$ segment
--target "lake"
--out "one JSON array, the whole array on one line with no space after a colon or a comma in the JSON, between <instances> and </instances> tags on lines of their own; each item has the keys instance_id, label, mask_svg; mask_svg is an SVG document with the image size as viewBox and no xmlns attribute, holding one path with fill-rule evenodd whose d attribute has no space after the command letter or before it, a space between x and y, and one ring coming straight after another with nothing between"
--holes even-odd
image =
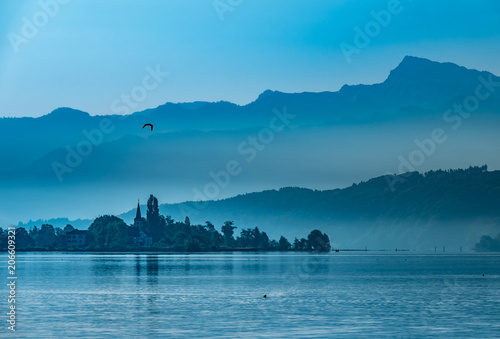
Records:
<instances>
[{"instance_id":1,"label":"lake","mask_svg":"<svg viewBox=\"0 0 500 339\"><path fill-rule=\"evenodd\" d=\"M500 254L422 254L411 252L342 252L329 254L269 253L161 254L17 253L17 321L14 336L7 329L7 287L3 284L3 318L0 336L14 338L132 338L136 337L165 338L344 338L384 337L399 338L467 337L486 338L500 337ZM3 259L1 268L7 277L6 263Z\"/></svg>"}]
</instances>

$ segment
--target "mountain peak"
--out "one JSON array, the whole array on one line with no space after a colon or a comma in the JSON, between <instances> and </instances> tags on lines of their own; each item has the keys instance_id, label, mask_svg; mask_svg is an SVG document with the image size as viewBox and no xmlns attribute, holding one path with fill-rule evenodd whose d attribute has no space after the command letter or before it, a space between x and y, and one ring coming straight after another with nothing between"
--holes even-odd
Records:
<instances>
[{"instance_id":1,"label":"mountain peak","mask_svg":"<svg viewBox=\"0 0 500 339\"><path fill-rule=\"evenodd\" d=\"M275 91L273 91L269 89L266 90L259 95L257 99L258 100L268 97L275 93L278 93Z\"/></svg>"},{"instance_id":2,"label":"mountain peak","mask_svg":"<svg viewBox=\"0 0 500 339\"><path fill-rule=\"evenodd\" d=\"M56 118L85 118L90 116L88 113L80 110L74 109L67 107L61 107L54 110L45 116L45 117Z\"/></svg>"},{"instance_id":3,"label":"mountain peak","mask_svg":"<svg viewBox=\"0 0 500 339\"><path fill-rule=\"evenodd\" d=\"M437 62L422 58L411 56L406 56L398 66L391 71L385 83L388 85L397 87L405 84L408 85L432 86L434 85L443 87L446 86L454 86L459 83L464 84L469 84L475 82L479 72L476 70L471 70L453 63L447 62ZM460 91L455 94L460 93Z\"/></svg>"},{"instance_id":4,"label":"mountain peak","mask_svg":"<svg viewBox=\"0 0 500 339\"><path fill-rule=\"evenodd\" d=\"M415 76L427 76L430 71L439 71L441 68L441 63L436 62L423 58L416 57L412 56L405 56L401 62L395 69L391 71L389 75L388 80L395 77L408 76L414 77ZM457 67L459 66L453 65Z\"/></svg>"},{"instance_id":5,"label":"mountain peak","mask_svg":"<svg viewBox=\"0 0 500 339\"><path fill-rule=\"evenodd\" d=\"M428 64L434 63L435 62L428 59L414 56L406 55L403 59L400 64L400 66L403 64L416 64L418 63L423 64L427 63Z\"/></svg>"}]
</instances>

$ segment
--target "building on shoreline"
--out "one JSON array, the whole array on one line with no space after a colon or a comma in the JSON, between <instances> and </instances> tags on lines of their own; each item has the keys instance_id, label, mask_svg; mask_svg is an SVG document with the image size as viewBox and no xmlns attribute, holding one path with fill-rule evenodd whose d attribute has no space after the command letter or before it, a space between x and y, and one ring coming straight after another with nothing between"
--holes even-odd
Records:
<instances>
[{"instance_id":1,"label":"building on shoreline","mask_svg":"<svg viewBox=\"0 0 500 339\"><path fill-rule=\"evenodd\" d=\"M66 233L66 246L69 247L84 247L86 244L86 230L79 230L75 229Z\"/></svg>"},{"instance_id":2,"label":"building on shoreline","mask_svg":"<svg viewBox=\"0 0 500 339\"><path fill-rule=\"evenodd\" d=\"M151 246L152 242L152 238L145 232L145 228L144 226L146 221L141 215L140 206L138 201L136 216L134 219L134 225L128 228L128 235L134 245L139 246Z\"/></svg>"}]
</instances>

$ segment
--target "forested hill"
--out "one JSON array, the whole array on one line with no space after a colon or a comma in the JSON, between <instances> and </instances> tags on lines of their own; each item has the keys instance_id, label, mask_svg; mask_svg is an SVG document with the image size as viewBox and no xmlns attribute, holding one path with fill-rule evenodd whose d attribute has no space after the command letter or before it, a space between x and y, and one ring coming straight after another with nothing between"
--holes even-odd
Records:
<instances>
[{"instance_id":1,"label":"forested hill","mask_svg":"<svg viewBox=\"0 0 500 339\"><path fill-rule=\"evenodd\" d=\"M368 236L365 232L370 232L370 241L393 234L402 242L405 234L409 236L408 229L414 229L422 237L432 228L434 232L450 230L457 235L470 236L477 240L477 235L500 231L500 171L487 171L486 166L466 169L432 171L425 173L411 172L398 176L382 176L342 189L320 191L301 188L285 188L241 195L231 198L207 203L200 209L192 202L161 206L162 213L171 215L177 219L188 213L191 219L200 222L211 220L220 223L226 220L233 220L238 224L246 226L259 225L277 233L293 233L297 234L313 225L333 231L337 230L337 239L345 243Z\"/></svg>"}]
</instances>

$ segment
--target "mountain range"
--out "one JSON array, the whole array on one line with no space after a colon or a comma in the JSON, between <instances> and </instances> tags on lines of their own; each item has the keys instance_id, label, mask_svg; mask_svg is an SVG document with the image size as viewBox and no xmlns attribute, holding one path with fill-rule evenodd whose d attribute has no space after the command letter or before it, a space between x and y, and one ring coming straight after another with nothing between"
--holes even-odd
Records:
<instances>
[{"instance_id":1,"label":"mountain range","mask_svg":"<svg viewBox=\"0 0 500 339\"><path fill-rule=\"evenodd\" d=\"M38 118L0 118L0 144L10 146L3 149L1 155L4 170L9 169L19 170L30 164L58 159L59 152L67 145L74 146L86 138L81 131L97 129L103 118L111 119L112 133L104 133L103 143L119 142L126 146L133 136L147 137L140 128L144 122L154 122L156 134L166 134L160 138L170 141L182 139L184 135L191 139L193 135L207 137L213 132L250 130L268 125L273 110L286 107L289 113L296 116L293 120L294 127L308 127L353 124L371 124L379 122L414 118L435 117L436 112L443 113L455 103L461 103L467 96L474 95L480 77L487 79L492 76L494 82L499 82L500 78L487 72L467 69L451 63L439 63L420 58L408 56L389 75L383 83L368 85L345 85L337 92L305 93L288 93L266 90L252 103L242 106L226 102L167 103L153 109L149 109L126 116L116 115L103 115L91 116L85 112L69 108L59 108L48 114ZM495 91L486 101L482 102L476 113L497 113L500 102L500 91Z\"/></svg>"},{"instance_id":2,"label":"mountain range","mask_svg":"<svg viewBox=\"0 0 500 339\"><path fill-rule=\"evenodd\" d=\"M407 55L389 74L385 82L368 85L346 85L336 92L306 93L288 93L266 90L252 103L242 106L226 102L169 103L126 116L115 115L95 115L69 108L59 108L39 118L0 118L0 203L3 207L0 222L4 224L16 224L21 221L58 218L81 219L86 220L106 213L119 214L137 204L137 199L145 200L152 193L165 203L197 200L202 192L202 199L219 200L259 191L278 190L283 187L307 187L304 191L330 191L337 188L349 188L353 183L387 174L402 174L402 170L424 172L441 168L462 168L487 163L492 170L500 169L500 159L498 155L500 116L500 91L495 90L500 78L488 72L469 69L450 63L441 63ZM411 158L438 128L444 142L435 143L431 153L426 151L422 159ZM234 163L238 163L238 174L230 175L228 184L219 185L215 178ZM477 87L492 84L487 99L478 99ZM477 102L470 112L457 112L457 105L470 107ZM155 130L142 129L143 123L152 123ZM248 214L241 224L254 223ZM275 222L276 233L286 226ZM216 210L211 210L214 215L210 220L218 221Z\"/></svg>"}]
</instances>

